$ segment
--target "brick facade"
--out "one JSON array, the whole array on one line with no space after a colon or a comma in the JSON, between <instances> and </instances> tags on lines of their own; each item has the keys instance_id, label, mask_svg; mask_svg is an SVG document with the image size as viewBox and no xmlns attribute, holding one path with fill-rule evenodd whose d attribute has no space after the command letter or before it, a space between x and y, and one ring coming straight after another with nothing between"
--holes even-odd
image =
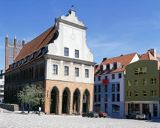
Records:
<instances>
[{"instance_id":1,"label":"brick facade","mask_svg":"<svg viewBox=\"0 0 160 128\"><path fill-rule=\"evenodd\" d=\"M50 106L51 96L51 92L53 88L53 87L57 87L59 91L59 101L58 114L61 114L62 112L62 98L63 92L66 87L68 87L70 91L70 110L69 114L72 114L73 96L73 94L76 89L79 89L80 91L80 114L82 113L83 105L82 106L83 100L83 95L86 89L87 90L88 90L90 94L89 103L89 111L92 111L93 107L93 84L79 83L62 81L46 80L45 85L45 113L49 114L50 112Z\"/></svg>"}]
</instances>

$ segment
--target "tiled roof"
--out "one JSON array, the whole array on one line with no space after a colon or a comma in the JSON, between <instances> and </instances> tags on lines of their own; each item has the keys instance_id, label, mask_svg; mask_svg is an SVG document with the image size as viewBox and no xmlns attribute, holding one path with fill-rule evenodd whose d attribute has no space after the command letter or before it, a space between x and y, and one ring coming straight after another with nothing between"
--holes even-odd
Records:
<instances>
[{"instance_id":1,"label":"tiled roof","mask_svg":"<svg viewBox=\"0 0 160 128\"><path fill-rule=\"evenodd\" d=\"M14 62L16 62L22 59L23 58L24 58L29 55L30 55L36 51L47 45L47 44L51 42L54 37L54 36L57 31L56 32L56 28L57 27L53 26L51 27L47 30L34 39L28 43L26 43L23 47L20 52L15 59Z\"/></svg>"},{"instance_id":2,"label":"tiled roof","mask_svg":"<svg viewBox=\"0 0 160 128\"><path fill-rule=\"evenodd\" d=\"M102 65L111 64L115 62L119 62L120 63L124 66L128 65L131 61L133 58L137 53L132 53L130 54L122 55L120 56L107 59L100 64Z\"/></svg>"},{"instance_id":3,"label":"tiled roof","mask_svg":"<svg viewBox=\"0 0 160 128\"><path fill-rule=\"evenodd\" d=\"M140 60L157 60L150 52L149 50L147 53L143 54L140 56Z\"/></svg>"},{"instance_id":4,"label":"tiled roof","mask_svg":"<svg viewBox=\"0 0 160 128\"><path fill-rule=\"evenodd\" d=\"M137 53L133 53L129 54L123 55L116 57L110 58L103 61L102 61L100 65L96 68L95 75L106 74L107 73L111 73L120 72L124 71L126 66L129 64L130 64L130 63L134 57ZM114 70L102 72L100 72L97 74L97 70L98 72L100 70L100 66L102 65L113 64L115 62L117 62L121 64L123 66Z\"/></svg>"}]
</instances>

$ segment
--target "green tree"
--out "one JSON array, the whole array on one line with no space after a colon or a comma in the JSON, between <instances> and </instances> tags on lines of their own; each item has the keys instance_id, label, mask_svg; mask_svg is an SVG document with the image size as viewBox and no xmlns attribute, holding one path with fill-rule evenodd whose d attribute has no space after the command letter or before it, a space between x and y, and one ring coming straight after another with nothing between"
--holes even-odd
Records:
<instances>
[{"instance_id":1,"label":"green tree","mask_svg":"<svg viewBox=\"0 0 160 128\"><path fill-rule=\"evenodd\" d=\"M20 102L20 103L24 105L25 104L29 105L28 106L28 113L30 110L30 108L32 108L36 106L40 106L44 101L44 91L42 87L37 85L33 85L34 84L30 85L26 85L26 87L21 91L17 94L18 98L18 99Z\"/></svg>"}]
</instances>

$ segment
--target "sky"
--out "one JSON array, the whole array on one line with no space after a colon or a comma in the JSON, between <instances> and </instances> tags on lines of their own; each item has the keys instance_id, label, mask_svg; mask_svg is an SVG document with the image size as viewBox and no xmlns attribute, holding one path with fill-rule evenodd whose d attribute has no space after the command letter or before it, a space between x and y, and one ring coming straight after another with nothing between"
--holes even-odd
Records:
<instances>
[{"instance_id":1,"label":"sky","mask_svg":"<svg viewBox=\"0 0 160 128\"><path fill-rule=\"evenodd\" d=\"M73 4L78 17L82 22L83 21L87 28L87 43L94 55L95 62L99 63L104 57L108 58L121 55L130 53L137 52L141 54L145 52L151 48L155 48L160 54L160 0L0 0L0 64L0 69L4 68L4 39L7 34L12 41L15 35L18 40L23 40L30 41L35 37L54 24L55 18L66 14L71 7Z\"/></svg>"}]
</instances>

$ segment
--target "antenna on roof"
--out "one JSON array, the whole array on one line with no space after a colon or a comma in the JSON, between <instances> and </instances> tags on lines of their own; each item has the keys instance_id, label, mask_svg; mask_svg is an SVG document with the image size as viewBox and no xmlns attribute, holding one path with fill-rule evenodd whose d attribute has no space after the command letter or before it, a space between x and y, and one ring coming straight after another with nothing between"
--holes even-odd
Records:
<instances>
[{"instance_id":1,"label":"antenna on roof","mask_svg":"<svg viewBox=\"0 0 160 128\"><path fill-rule=\"evenodd\" d=\"M74 11L75 13L74 5L71 5L71 7L69 11L69 15L70 14Z\"/></svg>"},{"instance_id":2,"label":"antenna on roof","mask_svg":"<svg viewBox=\"0 0 160 128\"><path fill-rule=\"evenodd\" d=\"M74 5L71 5L71 9L74 10Z\"/></svg>"}]
</instances>

